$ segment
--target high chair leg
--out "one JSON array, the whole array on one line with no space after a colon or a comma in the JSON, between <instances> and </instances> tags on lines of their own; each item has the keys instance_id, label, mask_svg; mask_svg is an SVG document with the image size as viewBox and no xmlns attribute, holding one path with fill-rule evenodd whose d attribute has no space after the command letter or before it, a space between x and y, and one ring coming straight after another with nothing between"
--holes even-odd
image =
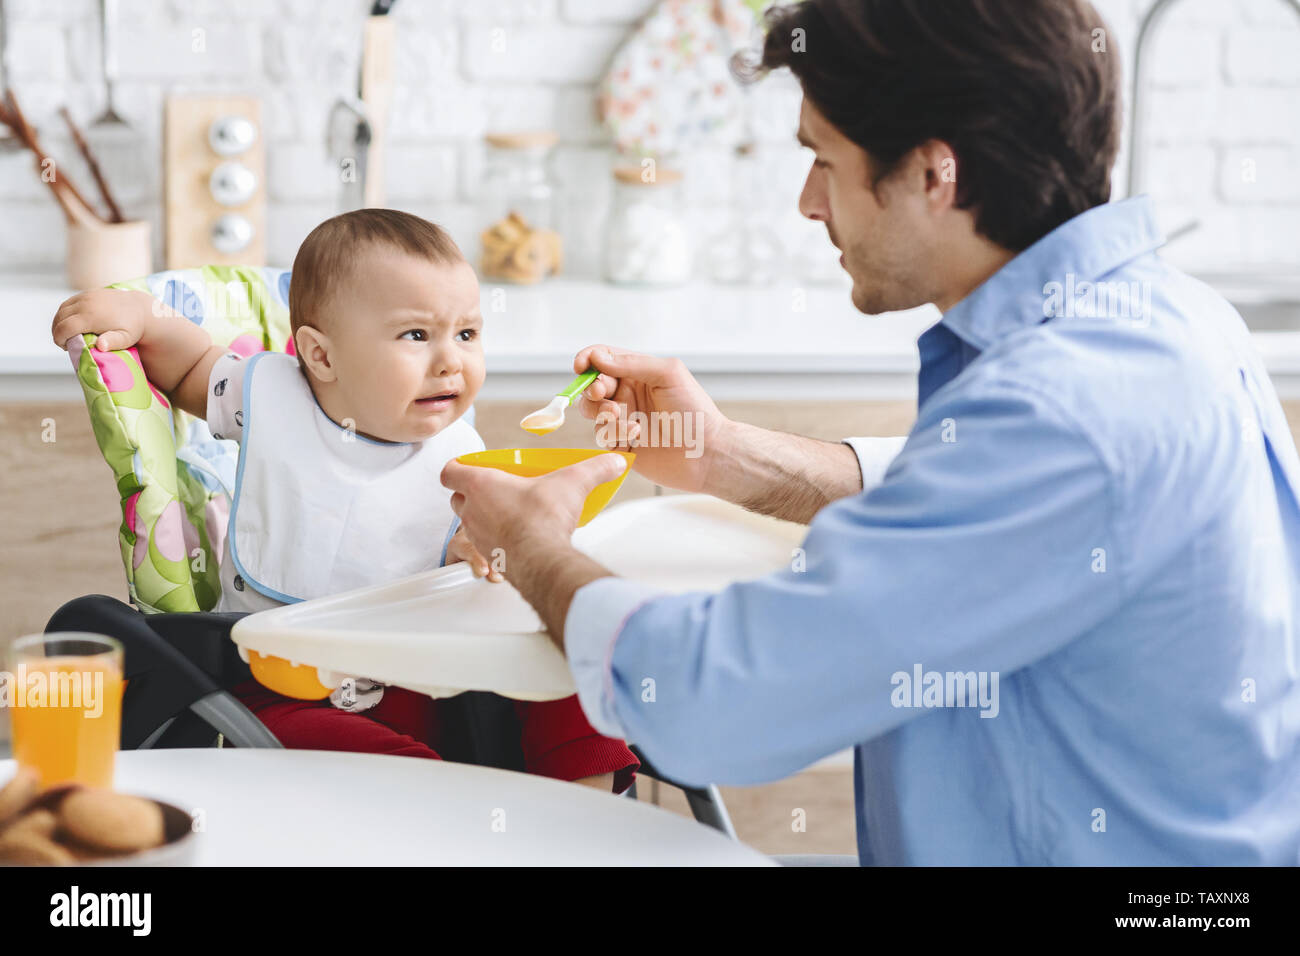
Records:
<instances>
[{"instance_id":1,"label":"high chair leg","mask_svg":"<svg viewBox=\"0 0 1300 956\"><path fill-rule=\"evenodd\" d=\"M190 705L190 710L210 725L218 729L233 746L243 748L283 748L282 744L269 729L241 703L224 689L203 697Z\"/></svg>"}]
</instances>

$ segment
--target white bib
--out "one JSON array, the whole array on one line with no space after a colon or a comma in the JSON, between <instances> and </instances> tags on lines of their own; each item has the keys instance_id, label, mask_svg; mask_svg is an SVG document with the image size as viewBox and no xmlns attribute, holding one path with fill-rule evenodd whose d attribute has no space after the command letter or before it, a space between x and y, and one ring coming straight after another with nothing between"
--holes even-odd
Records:
<instances>
[{"instance_id":1,"label":"white bib","mask_svg":"<svg viewBox=\"0 0 1300 956\"><path fill-rule=\"evenodd\" d=\"M250 358L244 383L243 434L228 534L230 554L241 584L279 602L292 603L392 580L438 567L455 516L450 507L450 493L438 480L443 466L454 457L485 448L480 436L461 419L431 438L417 443L381 443L335 424L320 408L295 358L278 353L260 353Z\"/></svg>"}]
</instances>

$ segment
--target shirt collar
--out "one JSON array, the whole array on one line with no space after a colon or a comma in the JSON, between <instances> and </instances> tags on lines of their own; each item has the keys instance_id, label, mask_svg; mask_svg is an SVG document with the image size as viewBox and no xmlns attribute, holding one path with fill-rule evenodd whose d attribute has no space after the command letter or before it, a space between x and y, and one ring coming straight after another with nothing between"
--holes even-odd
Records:
<instances>
[{"instance_id":1,"label":"shirt collar","mask_svg":"<svg viewBox=\"0 0 1300 956\"><path fill-rule=\"evenodd\" d=\"M981 351L1000 338L1016 330L1045 320L1044 307L1048 282L1064 285L1071 274L1075 281L1092 281L1163 245L1166 240L1155 222L1149 197L1143 195L1095 207L1067 221L1023 251L943 315L940 323Z\"/></svg>"}]
</instances>

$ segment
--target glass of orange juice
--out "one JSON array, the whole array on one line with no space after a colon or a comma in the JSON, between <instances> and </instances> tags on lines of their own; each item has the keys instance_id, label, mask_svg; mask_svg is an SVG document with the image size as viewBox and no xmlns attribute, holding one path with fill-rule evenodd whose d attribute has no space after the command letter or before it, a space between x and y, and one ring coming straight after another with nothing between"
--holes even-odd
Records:
<instances>
[{"instance_id":1,"label":"glass of orange juice","mask_svg":"<svg viewBox=\"0 0 1300 956\"><path fill-rule=\"evenodd\" d=\"M6 677L8 685L0 699L10 712L15 762L39 771L43 787L72 782L95 786L112 787L115 755L119 747L123 682L123 649L114 638L82 631L23 636L11 644Z\"/></svg>"}]
</instances>

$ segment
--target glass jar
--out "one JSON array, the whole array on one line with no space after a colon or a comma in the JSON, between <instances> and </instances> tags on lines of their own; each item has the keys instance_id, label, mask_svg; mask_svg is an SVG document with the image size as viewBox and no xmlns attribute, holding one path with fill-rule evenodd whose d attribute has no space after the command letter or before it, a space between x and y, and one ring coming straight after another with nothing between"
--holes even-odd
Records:
<instances>
[{"instance_id":1,"label":"glass jar","mask_svg":"<svg viewBox=\"0 0 1300 956\"><path fill-rule=\"evenodd\" d=\"M638 285L672 285L686 282L691 277L692 251L681 196L682 174L678 171L652 167L616 166L613 171L614 189L606 232L603 270L606 279L612 283Z\"/></svg>"},{"instance_id":2,"label":"glass jar","mask_svg":"<svg viewBox=\"0 0 1300 956\"><path fill-rule=\"evenodd\" d=\"M765 285L774 281L784 269L784 249L780 239L769 223L776 220L777 215L771 207L772 190L767 187L761 176L761 163L754 144L744 143L736 148L733 164L734 195L731 214L722 232L711 238L707 258L709 273L714 281L722 283Z\"/></svg>"},{"instance_id":3,"label":"glass jar","mask_svg":"<svg viewBox=\"0 0 1300 956\"><path fill-rule=\"evenodd\" d=\"M527 284L537 282L562 270L562 240L555 230L555 185L548 161L557 136L549 131L488 134L485 138L487 147L479 193L479 215L482 223L480 269L483 278L495 281Z\"/></svg>"}]
</instances>

